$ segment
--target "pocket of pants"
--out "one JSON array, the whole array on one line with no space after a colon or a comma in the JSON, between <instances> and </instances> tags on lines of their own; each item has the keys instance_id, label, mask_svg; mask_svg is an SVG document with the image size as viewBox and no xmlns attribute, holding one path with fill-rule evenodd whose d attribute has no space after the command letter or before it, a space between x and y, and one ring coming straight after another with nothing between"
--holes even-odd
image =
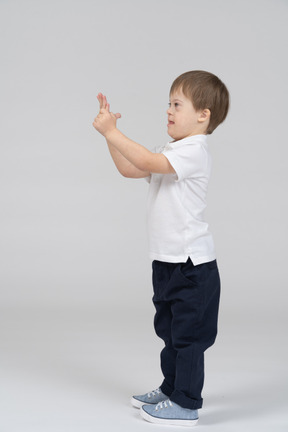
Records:
<instances>
[{"instance_id":1,"label":"pocket of pants","mask_svg":"<svg viewBox=\"0 0 288 432\"><path fill-rule=\"evenodd\" d=\"M199 277L201 278L201 273L207 274L207 269L211 270L216 269L217 269L217 263L216 259L212 261L199 264L195 266L192 262L190 258L189 258L186 263L182 264L181 264L179 269L182 276L188 281L193 282Z\"/></svg>"},{"instance_id":2,"label":"pocket of pants","mask_svg":"<svg viewBox=\"0 0 288 432\"><path fill-rule=\"evenodd\" d=\"M195 267L190 258L189 258L186 263L181 264L179 267L179 269L181 276L189 282L195 282L196 278L197 275L200 269L201 264Z\"/></svg>"}]
</instances>

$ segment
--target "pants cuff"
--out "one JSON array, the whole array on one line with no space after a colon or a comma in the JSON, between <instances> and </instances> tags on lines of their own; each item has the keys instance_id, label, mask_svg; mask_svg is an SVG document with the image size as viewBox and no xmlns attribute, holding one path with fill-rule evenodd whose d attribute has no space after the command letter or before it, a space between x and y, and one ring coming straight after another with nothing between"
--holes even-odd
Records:
<instances>
[{"instance_id":1,"label":"pants cuff","mask_svg":"<svg viewBox=\"0 0 288 432\"><path fill-rule=\"evenodd\" d=\"M161 391L168 397L170 398L170 395L173 393L174 389L167 383L165 379L164 380L160 387Z\"/></svg>"},{"instance_id":2,"label":"pants cuff","mask_svg":"<svg viewBox=\"0 0 288 432\"><path fill-rule=\"evenodd\" d=\"M196 399L192 399L188 397L183 393L177 390L175 390L169 395L170 401L174 402L184 408L190 409L194 409L193 410L202 408L203 403L203 399L202 398L198 400ZM166 394L164 390L161 391Z\"/></svg>"}]
</instances>

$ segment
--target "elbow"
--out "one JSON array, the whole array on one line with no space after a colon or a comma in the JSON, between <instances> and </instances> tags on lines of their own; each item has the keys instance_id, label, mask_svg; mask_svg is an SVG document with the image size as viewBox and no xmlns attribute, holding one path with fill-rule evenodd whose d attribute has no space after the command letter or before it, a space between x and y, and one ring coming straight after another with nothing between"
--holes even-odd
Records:
<instances>
[{"instance_id":1,"label":"elbow","mask_svg":"<svg viewBox=\"0 0 288 432\"><path fill-rule=\"evenodd\" d=\"M132 171L131 172L131 167L127 167L126 169L122 168L123 169L119 170L119 173L125 178L133 178Z\"/></svg>"},{"instance_id":2,"label":"elbow","mask_svg":"<svg viewBox=\"0 0 288 432\"><path fill-rule=\"evenodd\" d=\"M124 169L118 169L118 171L121 175L122 176L126 178L129 178L129 171Z\"/></svg>"},{"instance_id":3,"label":"elbow","mask_svg":"<svg viewBox=\"0 0 288 432\"><path fill-rule=\"evenodd\" d=\"M120 172L121 175L125 178L131 178L131 177L128 172Z\"/></svg>"},{"instance_id":4,"label":"elbow","mask_svg":"<svg viewBox=\"0 0 288 432\"><path fill-rule=\"evenodd\" d=\"M138 161L137 165L135 165L138 170L145 172L150 172L151 168L151 161L150 157L141 158L141 159L142 160Z\"/></svg>"}]
</instances>

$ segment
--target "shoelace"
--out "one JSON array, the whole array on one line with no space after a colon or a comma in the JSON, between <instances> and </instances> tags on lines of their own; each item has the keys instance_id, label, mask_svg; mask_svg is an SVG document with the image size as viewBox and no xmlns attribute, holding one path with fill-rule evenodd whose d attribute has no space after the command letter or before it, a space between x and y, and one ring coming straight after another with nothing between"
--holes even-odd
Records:
<instances>
[{"instance_id":1,"label":"shoelace","mask_svg":"<svg viewBox=\"0 0 288 432\"><path fill-rule=\"evenodd\" d=\"M156 395L161 393L161 391L159 387L158 389L154 390L153 391L148 393L148 398L151 398L152 396L156 396Z\"/></svg>"},{"instance_id":2,"label":"shoelace","mask_svg":"<svg viewBox=\"0 0 288 432\"><path fill-rule=\"evenodd\" d=\"M172 407L173 407L173 406L172 402L168 399L167 400L160 402L157 404L155 410L158 411L158 409L168 408L168 405Z\"/></svg>"}]
</instances>

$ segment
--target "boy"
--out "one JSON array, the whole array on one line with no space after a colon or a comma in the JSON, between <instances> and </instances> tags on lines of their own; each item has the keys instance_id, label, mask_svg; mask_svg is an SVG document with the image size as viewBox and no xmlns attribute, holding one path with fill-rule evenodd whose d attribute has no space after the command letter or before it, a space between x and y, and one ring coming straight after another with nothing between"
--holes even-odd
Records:
<instances>
[{"instance_id":1,"label":"boy","mask_svg":"<svg viewBox=\"0 0 288 432\"><path fill-rule=\"evenodd\" d=\"M101 110L93 123L94 128L105 137L114 163L123 176L131 178L146 178L150 184L148 202L148 224L150 256L153 261L153 300L156 310L154 322L156 334L163 339L165 346L161 353L161 368L165 379L159 388L143 395L132 397L132 405L140 409L141 416L150 422L171 425L194 426L198 419L198 411L202 406L203 400L201 396L204 380L204 351L214 343L216 337L220 290L220 280L212 237L202 214L206 206L206 195L211 166L211 160L207 143L207 134L211 134L216 127L225 120L229 107L229 92L219 78L207 71L190 71L181 75L174 81L170 90L170 101L168 111L168 134L173 140L154 153L126 137L117 129L116 124L121 115L111 113L106 97L99 93L98 98Z\"/></svg>"}]
</instances>

